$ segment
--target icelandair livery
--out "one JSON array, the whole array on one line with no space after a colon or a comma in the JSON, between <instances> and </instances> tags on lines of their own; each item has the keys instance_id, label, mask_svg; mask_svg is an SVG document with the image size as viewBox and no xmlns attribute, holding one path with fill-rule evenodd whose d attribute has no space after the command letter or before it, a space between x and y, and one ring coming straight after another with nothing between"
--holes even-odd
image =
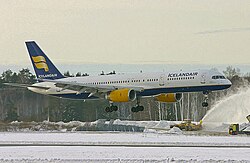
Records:
<instances>
[{"instance_id":1,"label":"icelandair livery","mask_svg":"<svg viewBox=\"0 0 250 163\"><path fill-rule=\"evenodd\" d=\"M67 77L63 76L51 61L33 40L25 43L26 44L36 75L38 82L32 85L20 85L12 83L6 83L9 85L26 87L31 91L42 94L63 98L87 100L94 99L107 99L111 104L105 108L106 112L118 111L118 107L113 104L115 102L127 102L136 100L136 106L132 107L131 111L136 112L143 111L144 107L140 105L140 99L146 97L153 97L156 101L163 102L178 102L182 97L182 93L187 92L203 92L204 96L204 100L202 103L202 107L208 107L208 92L226 89L231 86L231 82L220 73L214 70L205 70L183 71L170 72L148 73L119 74L94 76L74 77Z\"/></svg>"}]
</instances>

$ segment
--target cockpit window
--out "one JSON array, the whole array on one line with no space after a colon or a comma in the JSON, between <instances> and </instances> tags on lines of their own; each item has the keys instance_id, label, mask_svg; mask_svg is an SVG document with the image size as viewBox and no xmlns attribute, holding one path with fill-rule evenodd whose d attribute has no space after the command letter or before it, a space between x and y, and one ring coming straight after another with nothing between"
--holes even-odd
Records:
<instances>
[{"instance_id":1,"label":"cockpit window","mask_svg":"<svg viewBox=\"0 0 250 163\"><path fill-rule=\"evenodd\" d=\"M223 76L218 75L216 76L212 76L212 79L227 79Z\"/></svg>"}]
</instances>

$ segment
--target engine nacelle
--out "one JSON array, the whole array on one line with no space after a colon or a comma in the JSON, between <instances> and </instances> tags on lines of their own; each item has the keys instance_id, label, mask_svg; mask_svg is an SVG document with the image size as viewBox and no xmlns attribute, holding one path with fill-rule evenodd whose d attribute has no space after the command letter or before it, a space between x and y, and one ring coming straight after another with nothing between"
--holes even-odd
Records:
<instances>
[{"instance_id":1,"label":"engine nacelle","mask_svg":"<svg viewBox=\"0 0 250 163\"><path fill-rule=\"evenodd\" d=\"M114 102L125 102L134 101L136 98L136 92L134 90L125 88L126 89L120 89L112 91L108 94L106 95L106 99L107 99Z\"/></svg>"},{"instance_id":2,"label":"engine nacelle","mask_svg":"<svg viewBox=\"0 0 250 163\"><path fill-rule=\"evenodd\" d=\"M169 102L175 102L179 101L182 97L182 94L180 93L169 93L167 94L163 93L165 94L161 94L155 97L156 100L160 102L164 102L169 103L167 102L171 103Z\"/></svg>"}]
</instances>

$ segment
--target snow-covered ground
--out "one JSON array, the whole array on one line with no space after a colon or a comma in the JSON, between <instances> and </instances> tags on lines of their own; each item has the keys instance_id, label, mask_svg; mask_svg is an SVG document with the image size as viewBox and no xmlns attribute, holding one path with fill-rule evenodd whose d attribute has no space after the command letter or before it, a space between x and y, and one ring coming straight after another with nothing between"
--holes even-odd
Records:
<instances>
[{"instance_id":1,"label":"snow-covered ground","mask_svg":"<svg viewBox=\"0 0 250 163\"><path fill-rule=\"evenodd\" d=\"M250 162L250 156L249 149L226 148L182 148L178 147L174 148L170 148L168 147L164 148L148 147L150 148L127 147L7 147L1 147L0 149L1 157L0 162L138 162L168 162L172 161L181 162L234 162Z\"/></svg>"},{"instance_id":2,"label":"snow-covered ground","mask_svg":"<svg viewBox=\"0 0 250 163\"><path fill-rule=\"evenodd\" d=\"M186 146L184 145L193 146L243 146L250 147L250 137L248 136L203 136L187 135L169 134L168 132L164 133L131 133L109 132L111 133L103 132L81 132L73 133L69 132L61 133L37 132L27 133L17 133L7 132L5 133L0 133L0 144L4 145L5 144L56 144L92 145L104 145L108 144L113 145L131 145L163 145Z\"/></svg>"},{"instance_id":3,"label":"snow-covered ground","mask_svg":"<svg viewBox=\"0 0 250 163\"><path fill-rule=\"evenodd\" d=\"M221 123L216 122L216 125L206 122L202 131L198 131L192 132L182 131L178 128L174 128L170 129L170 125L175 124L180 122L160 121L122 121L118 120L112 121L99 120L94 122L71 122L67 123L59 122L44 122L38 123L34 122L30 123L13 122L7 127L9 132L0 132L0 162L173 162L230 162L250 162L250 137L245 135L231 136L227 134L229 124ZM122 126L130 126L133 130L133 126L144 128L144 132L118 132L113 132L101 131L97 132L91 131L77 131L77 128L85 127L95 129L100 129L104 127L117 126L123 128ZM245 123L240 126L245 126L249 124Z\"/></svg>"},{"instance_id":4,"label":"snow-covered ground","mask_svg":"<svg viewBox=\"0 0 250 163\"><path fill-rule=\"evenodd\" d=\"M142 133L101 132L26 132L2 132L0 135L0 162L83 162L167 162L171 161L180 162L198 162L202 161L213 162L228 162L235 161L250 162L250 137L242 135L240 136L200 136L177 134L164 132L158 133L150 133L146 132ZM16 144L26 145L30 146L8 146ZM140 147L140 145L145 145L144 147ZM167 147L162 147L163 144ZM184 146L191 146L189 147L182 147Z\"/></svg>"}]
</instances>

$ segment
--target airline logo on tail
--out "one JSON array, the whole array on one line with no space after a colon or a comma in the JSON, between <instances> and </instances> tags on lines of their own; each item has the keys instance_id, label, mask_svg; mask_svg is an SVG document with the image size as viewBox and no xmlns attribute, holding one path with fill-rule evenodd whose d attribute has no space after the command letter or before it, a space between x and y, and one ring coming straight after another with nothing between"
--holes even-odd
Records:
<instances>
[{"instance_id":1,"label":"airline logo on tail","mask_svg":"<svg viewBox=\"0 0 250 163\"><path fill-rule=\"evenodd\" d=\"M32 56L32 60L33 60L35 65L37 69L44 69L45 72L48 72L49 70L48 66L44 57L42 56Z\"/></svg>"}]
</instances>

